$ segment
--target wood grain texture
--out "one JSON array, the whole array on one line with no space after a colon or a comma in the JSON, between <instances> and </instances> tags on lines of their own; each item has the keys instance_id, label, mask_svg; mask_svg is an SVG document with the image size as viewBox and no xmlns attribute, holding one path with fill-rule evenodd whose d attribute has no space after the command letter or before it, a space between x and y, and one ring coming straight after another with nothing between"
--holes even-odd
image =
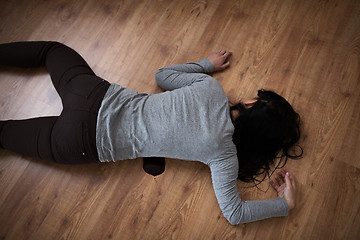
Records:
<instances>
[{"instance_id":1,"label":"wood grain texture","mask_svg":"<svg viewBox=\"0 0 360 240\"><path fill-rule=\"evenodd\" d=\"M99 163L82 166L61 166L22 156L0 149L0 239L358 239L360 235L360 14L360 2L356 0L301 1L287 0L182 0L102 0L53 1L37 0L0 0L0 42L31 40L53 40L62 42L74 48L83 56L98 75L108 80L141 92L154 93L162 92L153 79L155 71L163 66L198 60L205 57L213 50L226 49L233 51L231 69L214 75L220 82L232 103L255 94L261 88L275 90L289 100L302 117L302 134L301 143L306 154L301 160L288 162L288 168L292 170L297 178L298 197L297 206L288 217L271 219L232 227L223 217L214 195L209 169L200 163L166 159L166 172L155 178L143 172L141 159L129 160L106 164ZM61 102L44 69L12 69L0 67L0 119L17 119L60 114ZM272 198L276 195L265 182L259 186L260 190L239 182L238 186L244 200Z\"/></svg>"}]
</instances>

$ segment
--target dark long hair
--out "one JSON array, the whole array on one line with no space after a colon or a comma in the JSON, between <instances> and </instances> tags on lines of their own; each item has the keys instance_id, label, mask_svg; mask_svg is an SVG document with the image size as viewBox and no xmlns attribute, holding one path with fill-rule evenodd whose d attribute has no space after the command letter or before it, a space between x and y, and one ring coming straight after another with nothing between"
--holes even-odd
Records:
<instances>
[{"instance_id":1,"label":"dark long hair","mask_svg":"<svg viewBox=\"0 0 360 240\"><path fill-rule=\"evenodd\" d=\"M275 169L283 167L286 163L288 158L300 158L304 152L299 145L300 153L296 154L293 148L300 138L300 118L289 103L284 98L272 91L258 90L258 101L250 108L246 109L242 103L238 103L229 109L232 111L238 110L238 115L233 122L235 129L233 136L233 141L236 146L239 165L238 179L247 182L261 183L269 174L272 166L277 158L280 158ZM264 175L261 180L257 179L260 175Z\"/></svg>"}]
</instances>

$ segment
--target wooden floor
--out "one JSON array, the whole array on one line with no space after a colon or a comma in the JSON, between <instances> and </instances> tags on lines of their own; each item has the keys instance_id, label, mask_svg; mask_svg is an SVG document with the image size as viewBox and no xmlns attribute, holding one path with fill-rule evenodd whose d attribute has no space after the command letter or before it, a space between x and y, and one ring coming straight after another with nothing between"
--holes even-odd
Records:
<instances>
[{"instance_id":1,"label":"wooden floor","mask_svg":"<svg viewBox=\"0 0 360 240\"><path fill-rule=\"evenodd\" d=\"M256 90L262 88L275 90L287 98L301 115L303 135L301 141L305 154L302 160L288 162L288 166L296 175L298 192L297 205L288 217L272 219L232 227L222 215L213 192L209 169L200 163L167 159L165 173L155 178L143 172L141 159L105 164L98 163L85 166L61 166L25 157L0 149L0 239L359 239L360 233L360 1L354 0L271 0L265 1L255 0L181 0L78 0L74 1L14 0L2 1L0 3L0 43L24 40L57 40L70 46L80 52L99 76L140 92L154 93L161 92L154 80L154 71L163 66L201 59L213 50L224 49L234 51L231 69L214 75L221 83L232 102L256 95ZM6 70L0 67L0 119L17 119L59 114L62 106L45 70ZM273 198L277 195L265 182L257 190L239 182L240 194L246 200Z\"/></svg>"}]
</instances>

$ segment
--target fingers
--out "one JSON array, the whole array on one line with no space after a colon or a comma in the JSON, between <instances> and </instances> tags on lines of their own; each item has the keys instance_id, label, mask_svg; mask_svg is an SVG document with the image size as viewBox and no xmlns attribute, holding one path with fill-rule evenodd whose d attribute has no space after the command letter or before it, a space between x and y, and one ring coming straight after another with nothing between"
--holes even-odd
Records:
<instances>
[{"instance_id":1,"label":"fingers","mask_svg":"<svg viewBox=\"0 0 360 240\"><path fill-rule=\"evenodd\" d=\"M224 60L224 63L232 54L233 53L225 50L224 50L220 50L219 52L222 56Z\"/></svg>"},{"instance_id":2,"label":"fingers","mask_svg":"<svg viewBox=\"0 0 360 240\"><path fill-rule=\"evenodd\" d=\"M224 59L226 59L232 55L232 52L225 50L219 50L214 52L221 55L223 55Z\"/></svg>"},{"instance_id":3,"label":"fingers","mask_svg":"<svg viewBox=\"0 0 360 240\"><path fill-rule=\"evenodd\" d=\"M290 181L291 183L293 188L296 189L295 179L293 175L288 172Z\"/></svg>"},{"instance_id":4,"label":"fingers","mask_svg":"<svg viewBox=\"0 0 360 240\"><path fill-rule=\"evenodd\" d=\"M269 180L272 187L276 190L278 190L280 186L291 188L294 188L295 190L295 180L294 176L291 172L284 168L282 169L276 173L275 178L274 176L275 181L271 180L271 179Z\"/></svg>"},{"instance_id":5,"label":"fingers","mask_svg":"<svg viewBox=\"0 0 360 240\"><path fill-rule=\"evenodd\" d=\"M222 65L222 68L224 69L230 66L230 62L228 61L226 62Z\"/></svg>"},{"instance_id":6,"label":"fingers","mask_svg":"<svg viewBox=\"0 0 360 240\"><path fill-rule=\"evenodd\" d=\"M290 182L286 182L286 184L290 184L295 190L296 187L295 182L295 178L293 174L288 170L284 168L282 169L286 172L285 176L285 180L286 180L286 176L288 177L289 181Z\"/></svg>"},{"instance_id":7,"label":"fingers","mask_svg":"<svg viewBox=\"0 0 360 240\"><path fill-rule=\"evenodd\" d=\"M270 179L269 181L271 186L277 191L278 191L279 185L275 183L275 182Z\"/></svg>"},{"instance_id":8,"label":"fingers","mask_svg":"<svg viewBox=\"0 0 360 240\"><path fill-rule=\"evenodd\" d=\"M290 179L288 171L285 176L285 181L286 185L288 188L292 188L293 186Z\"/></svg>"},{"instance_id":9,"label":"fingers","mask_svg":"<svg viewBox=\"0 0 360 240\"><path fill-rule=\"evenodd\" d=\"M225 59L228 59L232 54L232 52L230 52L226 51L224 54Z\"/></svg>"},{"instance_id":10,"label":"fingers","mask_svg":"<svg viewBox=\"0 0 360 240\"><path fill-rule=\"evenodd\" d=\"M284 183L284 178L279 176L275 176L275 180L277 181L279 185L283 185Z\"/></svg>"},{"instance_id":11,"label":"fingers","mask_svg":"<svg viewBox=\"0 0 360 240\"><path fill-rule=\"evenodd\" d=\"M220 52L223 56L222 55L223 60L224 64L223 62L222 68L224 69L230 66L230 62L229 59L232 54L232 52L229 52L225 50L223 50Z\"/></svg>"}]
</instances>

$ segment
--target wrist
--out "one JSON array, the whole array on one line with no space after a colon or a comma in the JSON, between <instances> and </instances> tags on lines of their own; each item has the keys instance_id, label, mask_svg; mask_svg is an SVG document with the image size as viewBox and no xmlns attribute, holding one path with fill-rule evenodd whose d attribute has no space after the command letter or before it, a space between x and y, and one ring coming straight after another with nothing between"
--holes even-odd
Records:
<instances>
[{"instance_id":1,"label":"wrist","mask_svg":"<svg viewBox=\"0 0 360 240\"><path fill-rule=\"evenodd\" d=\"M204 69L206 74L207 73L213 73L214 71L214 67L212 62L207 58L203 59L198 62Z\"/></svg>"},{"instance_id":2,"label":"wrist","mask_svg":"<svg viewBox=\"0 0 360 240\"><path fill-rule=\"evenodd\" d=\"M290 201L286 201L288 205L289 210L291 210L295 208L295 203Z\"/></svg>"}]
</instances>

